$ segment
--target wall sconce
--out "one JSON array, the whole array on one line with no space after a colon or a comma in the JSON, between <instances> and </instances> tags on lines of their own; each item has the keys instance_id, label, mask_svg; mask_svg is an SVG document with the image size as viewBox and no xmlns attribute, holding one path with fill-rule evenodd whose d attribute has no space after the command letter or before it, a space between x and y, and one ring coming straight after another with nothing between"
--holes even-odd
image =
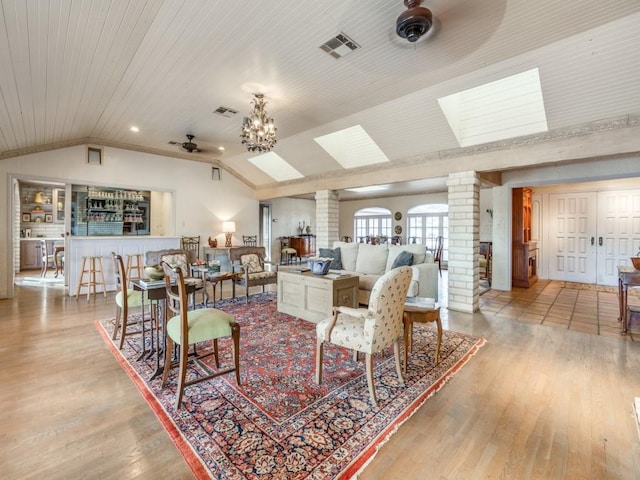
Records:
<instances>
[{"instance_id":1,"label":"wall sconce","mask_svg":"<svg viewBox=\"0 0 640 480\"><path fill-rule=\"evenodd\" d=\"M236 226L234 221L225 221L227 222L223 222L223 224L222 228L225 234L225 247L232 247L232 242L231 238L233 232L234 234L236 230Z\"/></svg>"}]
</instances>

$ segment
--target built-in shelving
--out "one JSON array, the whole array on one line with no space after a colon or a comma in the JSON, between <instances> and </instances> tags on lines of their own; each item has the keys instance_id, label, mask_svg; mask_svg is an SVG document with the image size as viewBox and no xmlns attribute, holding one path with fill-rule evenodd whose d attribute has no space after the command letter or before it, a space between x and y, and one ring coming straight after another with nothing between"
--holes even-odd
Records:
<instances>
[{"instance_id":1,"label":"built-in shelving","mask_svg":"<svg viewBox=\"0 0 640 480\"><path fill-rule=\"evenodd\" d=\"M537 281L537 255L538 251L537 242L532 241L532 190L528 188L514 188L512 191L512 282L513 286L518 287L528 288Z\"/></svg>"},{"instance_id":2,"label":"built-in shelving","mask_svg":"<svg viewBox=\"0 0 640 480\"><path fill-rule=\"evenodd\" d=\"M143 235L148 234L149 212L149 200L150 192L101 187L83 186L72 186L72 215L71 226L73 235Z\"/></svg>"}]
</instances>

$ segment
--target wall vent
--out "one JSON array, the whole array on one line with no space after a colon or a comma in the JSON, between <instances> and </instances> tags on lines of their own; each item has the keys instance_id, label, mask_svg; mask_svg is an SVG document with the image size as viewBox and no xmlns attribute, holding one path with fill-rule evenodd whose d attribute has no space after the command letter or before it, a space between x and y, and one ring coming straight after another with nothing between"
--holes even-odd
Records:
<instances>
[{"instance_id":1,"label":"wall vent","mask_svg":"<svg viewBox=\"0 0 640 480\"><path fill-rule=\"evenodd\" d=\"M361 47L345 34L341 32L337 35L329 40L319 47L333 57L337 59L341 58L359 48Z\"/></svg>"},{"instance_id":2,"label":"wall vent","mask_svg":"<svg viewBox=\"0 0 640 480\"><path fill-rule=\"evenodd\" d=\"M212 111L214 112L212 113L228 118L230 118L235 115L238 114L238 111L227 107L221 106Z\"/></svg>"}]
</instances>

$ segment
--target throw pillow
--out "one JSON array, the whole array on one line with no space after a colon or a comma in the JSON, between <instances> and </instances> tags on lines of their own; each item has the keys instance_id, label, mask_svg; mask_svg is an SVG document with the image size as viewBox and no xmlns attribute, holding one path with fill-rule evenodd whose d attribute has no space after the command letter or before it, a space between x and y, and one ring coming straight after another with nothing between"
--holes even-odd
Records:
<instances>
[{"instance_id":1,"label":"throw pillow","mask_svg":"<svg viewBox=\"0 0 640 480\"><path fill-rule=\"evenodd\" d=\"M257 254L246 254L240 256L240 261L243 266L247 267L248 273L258 273L263 271L263 269L259 258Z\"/></svg>"},{"instance_id":2,"label":"throw pillow","mask_svg":"<svg viewBox=\"0 0 640 480\"><path fill-rule=\"evenodd\" d=\"M355 271L359 273L381 275L385 273L388 254L388 247L385 245L378 245L360 244L358 252L358 256L356 262L356 267Z\"/></svg>"},{"instance_id":3,"label":"throw pillow","mask_svg":"<svg viewBox=\"0 0 640 480\"><path fill-rule=\"evenodd\" d=\"M394 269L403 266L410 266L413 264L414 254L408 251L402 251L395 259L391 269Z\"/></svg>"},{"instance_id":4,"label":"throw pillow","mask_svg":"<svg viewBox=\"0 0 640 480\"><path fill-rule=\"evenodd\" d=\"M189 270L187 264L187 259L186 254L174 254L170 255L162 255L161 260L166 262L174 268L179 267L182 271L184 278L189 277Z\"/></svg>"},{"instance_id":5,"label":"throw pillow","mask_svg":"<svg viewBox=\"0 0 640 480\"><path fill-rule=\"evenodd\" d=\"M358 254L359 248L360 243L352 243L335 241L332 248L340 248L342 269L349 271L356 271L356 262Z\"/></svg>"},{"instance_id":6,"label":"throw pillow","mask_svg":"<svg viewBox=\"0 0 640 480\"><path fill-rule=\"evenodd\" d=\"M319 248L319 257L332 258L332 261L330 267L332 269L338 270L342 270L343 268L341 261L341 257L340 248L338 247L333 249L323 248Z\"/></svg>"}]
</instances>

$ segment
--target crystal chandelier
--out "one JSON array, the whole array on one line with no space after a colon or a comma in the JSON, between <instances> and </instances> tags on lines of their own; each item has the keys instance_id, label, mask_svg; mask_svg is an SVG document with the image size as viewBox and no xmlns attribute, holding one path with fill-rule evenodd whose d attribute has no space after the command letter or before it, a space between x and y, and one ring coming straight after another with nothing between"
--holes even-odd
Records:
<instances>
[{"instance_id":1,"label":"crystal chandelier","mask_svg":"<svg viewBox=\"0 0 640 480\"><path fill-rule=\"evenodd\" d=\"M254 99L250 102L255 106L249 117L244 117L241 136L243 145L245 145L248 151L263 153L270 151L277 142L276 135L277 130L274 124L273 118L269 117L265 109L266 104L263 94L254 94Z\"/></svg>"}]
</instances>

